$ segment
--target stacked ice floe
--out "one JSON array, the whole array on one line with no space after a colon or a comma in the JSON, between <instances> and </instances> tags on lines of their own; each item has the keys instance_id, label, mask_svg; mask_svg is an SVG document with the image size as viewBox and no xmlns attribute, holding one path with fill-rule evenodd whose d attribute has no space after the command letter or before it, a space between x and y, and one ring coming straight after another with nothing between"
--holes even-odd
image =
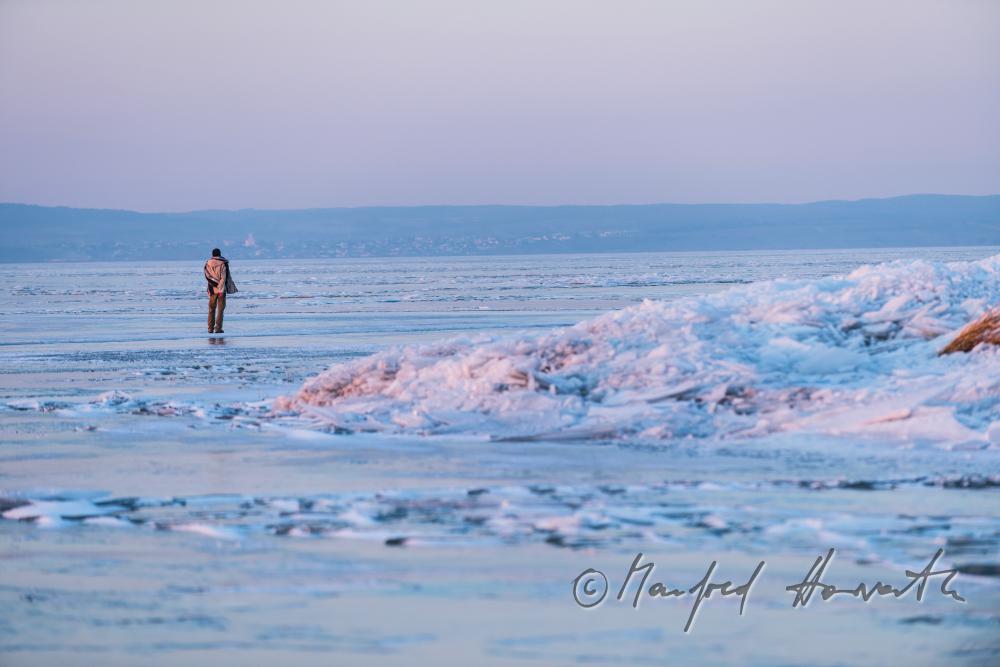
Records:
<instances>
[{"instance_id":1,"label":"stacked ice floe","mask_svg":"<svg viewBox=\"0 0 1000 667\"><path fill-rule=\"evenodd\" d=\"M505 438L651 437L656 438L758 435L780 430L869 434L915 441L979 446L1000 442L1000 350L983 346L966 355L937 358L936 352L956 330L1000 300L1000 255L980 261L959 263L899 262L860 268L848 275L815 280L779 280L737 287L718 294L663 303L650 301L543 335L528 334L454 339L435 344L397 348L332 368L306 383L295 396L279 399L278 408L301 411L327 425L349 430L430 433L473 433Z\"/></svg>"}]
</instances>

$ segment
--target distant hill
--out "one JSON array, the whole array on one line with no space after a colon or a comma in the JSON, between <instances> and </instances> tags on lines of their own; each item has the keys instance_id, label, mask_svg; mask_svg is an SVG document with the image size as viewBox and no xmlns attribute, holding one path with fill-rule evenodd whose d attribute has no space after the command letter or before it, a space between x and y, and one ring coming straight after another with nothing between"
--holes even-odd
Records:
<instances>
[{"instance_id":1,"label":"distant hill","mask_svg":"<svg viewBox=\"0 0 1000 667\"><path fill-rule=\"evenodd\" d=\"M231 258L296 258L574 252L603 252L981 245L1000 245L1000 196L914 195L894 198L793 204L673 204L594 206L444 206L214 211L159 213L0 204L0 262L39 261L165 259L201 257L217 245Z\"/></svg>"}]
</instances>

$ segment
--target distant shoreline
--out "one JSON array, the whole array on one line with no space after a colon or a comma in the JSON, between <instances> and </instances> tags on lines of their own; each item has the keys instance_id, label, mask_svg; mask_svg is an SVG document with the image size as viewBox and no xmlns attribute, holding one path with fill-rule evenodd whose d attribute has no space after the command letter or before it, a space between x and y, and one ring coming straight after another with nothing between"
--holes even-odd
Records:
<instances>
[{"instance_id":1,"label":"distant shoreline","mask_svg":"<svg viewBox=\"0 0 1000 667\"><path fill-rule=\"evenodd\" d=\"M851 247L807 248L676 250L597 251L591 252L546 252L502 254L450 255L405 255L338 257L246 257L240 259L240 263L253 262L297 262L330 261L361 262L381 260L429 260L438 259L461 260L510 260L520 258L536 258L545 256L560 257L614 256L628 255L641 256L719 254L729 255L756 254L831 253L853 251L857 252L930 250L993 249L1000 255L1000 243L996 244L962 245ZM166 259L94 259L72 260L57 259L29 261L7 261L0 259L0 266L33 265L112 264L128 262L134 264L151 264L185 262L199 263L206 258L200 255L193 255L189 257Z\"/></svg>"},{"instance_id":2,"label":"distant shoreline","mask_svg":"<svg viewBox=\"0 0 1000 667\"><path fill-rule=\"evenodd\" d=\"M842 198L821 199L799 202L766 201L760 202L668 202L585 204L564 203L556 204L510 204L488 203L466 204L413 204L302 207L298 208L259 208L253 207L196 209L172 211L141 211L133 209L108 207L74 206L59 204L42 204L23 202L0 201L0 208L9 206L110 213L125 213L139 215L168 215L173 216L257 213L261 214L299 212L334 211L383 211L429 209L592 209L670 207L799 207L834 204L845 204L849 205L874 202L888 202L915 198L976 199L1000 198L1000 193L982 194L910 193L899 195L889 195L880 197Z\"/></svg>"},{"instance_id":3,"label":"distant shoreline","mask_svg":"<svg viewBox=\"0 0 1000 667\"><path fill-rule=\"evenodd\" d=\"M1000 246L1000 196L912 195L902 197L795 204L671 204L596 206L441 206L219 211L160 213L0 204L0 263L187 259L219 246L232 259L308 259L362 257L436 257L659 252L767 251L774 250Z\"/></svg>"}]
</instances>

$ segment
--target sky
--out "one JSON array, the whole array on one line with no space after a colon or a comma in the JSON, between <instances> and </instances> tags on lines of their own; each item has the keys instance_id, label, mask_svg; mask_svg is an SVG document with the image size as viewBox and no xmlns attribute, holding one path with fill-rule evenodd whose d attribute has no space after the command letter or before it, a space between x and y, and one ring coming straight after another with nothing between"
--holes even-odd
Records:
<instances>
[{"instance_id":1,"label":"sky","mask_svg":"<svg viewBox=\"0 0 1000 667\"><path fill-rule=\"evenodd\" d=\"M912 193L997 194L1000 189L1000 2L993 0L689 0L506 0L490 2L471 0L271 0L0 0L0 201L150 211L437 204L593 204L683 202L792 202L889 196Z\"/></svg>"}]
</instances>

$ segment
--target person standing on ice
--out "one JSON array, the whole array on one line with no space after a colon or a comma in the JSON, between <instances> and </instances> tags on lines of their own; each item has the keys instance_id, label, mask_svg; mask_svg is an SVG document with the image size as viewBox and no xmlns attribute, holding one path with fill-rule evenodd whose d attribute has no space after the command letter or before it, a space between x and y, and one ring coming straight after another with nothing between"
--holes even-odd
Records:
<instances>
[{"instance_id":1,"label":"person standing on ice","mask_svg":"<svg viewBox=\"0 0 1000 667\"><path fill-rule=\"evenodd\" d=\"M208 333L223 333L223 316L226 303L226 295L238 291L230 273L228 260L223 257L219 248L214 248L210 259L204 264L204 275L208 284L207 289L209 301L208 316Z\"/></svg>"}]
</instances>

